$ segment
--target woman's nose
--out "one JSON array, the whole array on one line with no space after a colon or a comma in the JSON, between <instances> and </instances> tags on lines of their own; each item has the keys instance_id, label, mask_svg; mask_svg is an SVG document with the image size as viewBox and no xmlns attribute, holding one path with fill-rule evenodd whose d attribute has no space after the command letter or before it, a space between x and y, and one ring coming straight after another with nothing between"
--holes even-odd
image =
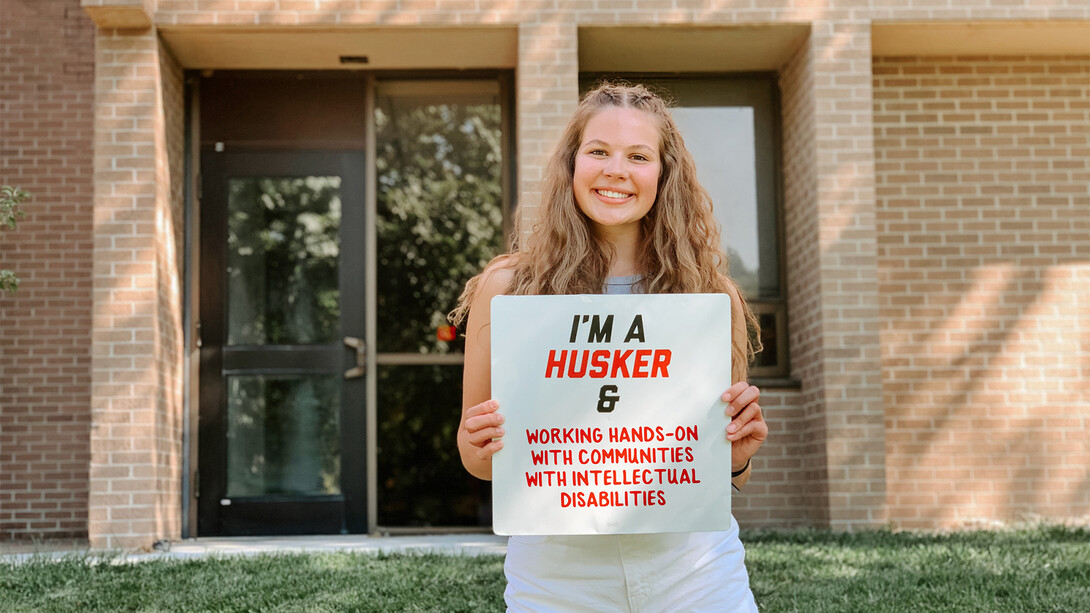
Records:
<instances>
[{"instance_id":1,"label":"woman's nose","mask_svg":"<svg viewBox=\"0 0 1090 613\"><path fill-rule=\"evenodd\" d=\"M611 176L624 176L625 172L626 172L623 158L619 156L610 156L607 160L604 169L604 174Z\"/></svg>"}]
</instances>

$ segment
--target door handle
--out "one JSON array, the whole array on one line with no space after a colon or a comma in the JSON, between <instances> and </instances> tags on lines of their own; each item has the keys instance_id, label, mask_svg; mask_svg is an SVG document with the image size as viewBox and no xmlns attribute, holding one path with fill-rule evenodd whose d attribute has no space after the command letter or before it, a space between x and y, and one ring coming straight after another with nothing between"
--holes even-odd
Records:
<instances>
[{"instance_id":1,"label":"door handle","mask_svg":"<svg viewBox=\"0 0 1090 613\"><path fill-rule=\"evenodd\" d=\"M362 339L349 336L343 338L344 345L355 350L356 354L356 365L344 373L344 379L352 379L362 377L366 371L366 348L365 343Z\"/></svg>"}]
</instances>

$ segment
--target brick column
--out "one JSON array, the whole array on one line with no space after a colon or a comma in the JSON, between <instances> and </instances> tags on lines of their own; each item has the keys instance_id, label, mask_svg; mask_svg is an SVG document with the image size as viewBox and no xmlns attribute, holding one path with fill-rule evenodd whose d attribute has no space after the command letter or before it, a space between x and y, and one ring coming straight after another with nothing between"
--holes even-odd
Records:
<instances>
[{"instance_id":1,"label":"brick column","mask_svg":"<svg viewBox=\"0 0 1090 613\"><path fill-rule=\"evenodd\" d=\"M147 548L156 540L180 535L182 432L182 352L179 241L182 229L180 192L181 172L182 73L152 31L101 30L97 37L96 55L94 278L91 462L90 473L89 536L93 547Z\"/></svg>"},{"instance_id":2,"label":"brick column","mask_svg":"<svg viewBox=\"0 0 1090 613\"><path fill-rule=\"evenodd\" d=\"M788 273L792 374L803 382L802 397L804 484L807 511L812 525L844 529L880 524L885 519L885 452L879 338L870 35L869 23L816 22L810 39L781 73L784 125L785 221Z\"/></svg>"},{"instance_id":3,"label":"brick column","mask_svg":"<svg viewBox=\"0 0 1090 613\"><path fill-rule=\"evenodd\" d=\"M803 497L800 503L811 526L828 526L828 471L826 457L821 332L822 314L819 227L814 221L818 218L816 133L814 77L814 52L811 41L807 41L781 71L780 77L783 147L785 252L786 259L791 375L802 382L796 429L801 432L794 455L801 460L801 474L796 487ZM771 431L772 437L779 437L782 433Z\"/></svg>"},{"instance_id":4,"label":"brick column","mask_svg":"<svg viewBox=\"0 0 1090 613\"><path fill-rule=\"evenodd\" d=\"M829 527L837 530L881 524L885 518L885 454L878 303L873 116L870 33L870 22L816 22L811 36L817 181L815 222L819 246L818 271L821 308L819 363L825 434Z\"/></svg>"},{"instance_id":5,"label":"brick column","mask_svg":"<svg viewBox=\"0 0 1090 613\"><path fill-rule=\"evenodd\" d=\"M577 27L565 13L546 13L539 16L540 21L520 24L516 91L520 195L520 201L525 215L533 217L541 199L540 184L548 161L564 128L578 103Z\"/></svg>"}]
</instances>

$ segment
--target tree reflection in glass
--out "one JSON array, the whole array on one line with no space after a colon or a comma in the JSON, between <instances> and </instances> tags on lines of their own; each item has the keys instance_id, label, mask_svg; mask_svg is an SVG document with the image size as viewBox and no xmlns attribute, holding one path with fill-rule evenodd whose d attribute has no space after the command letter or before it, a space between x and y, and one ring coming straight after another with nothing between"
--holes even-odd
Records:
<instances>
[{"instance_id":1,"label":"tree reflection in glass","mask_svg":"<svg viewBox=\"0 0 1090 613\"><path fill-rule=\"evenodd\" d=\"M470 476L462 466L456 443L462 384L462 366L412 365L408 366L381 366L377 369L379 394L378 471L378 523L385 526L463 526L488 525L491 511L489 484Z\"/></svg>"},{"instance_id":2,"label":"tree reflection in glass","mask_svg":"<svg viewBox=\"0 0 1090 613\"><path fill-rule=\"evenodd\" d=\"M340 493L340 422L338 417L340 404L340 380L335 376L232 376L227 378L228 394L228 419L227 496L234 497L273 495L309 496Z\"/></svg>"},{"instance_id":3,"label":"tree reflection in glass","mask_svg":"<svg viewBox=\"0 0 1090 613\"><path fill-rule=\"evenodd\" d=\"M502 138L500 105L494 102L478 99L384 95L380 89L375 118L377 150L377 243L378 261L377 348L378 352L447 353L461 350L462 338L450 342L436 339L436 329L446 324L446 315L454 306L467 280L479 271L502 247Z\"/></svg>"},{"instance_id":4,"label":"tree reflection in glass","mask_svg":"<svg viewBox=\"0 0 1090 613\"><path fill-rule=\"evenodd\" d=\"M336 341L339 333L339 300L338 277L339 233L341 216L340 177L286 177L231 178L229 182L227 255L228 263L228 345L321 344Z\"/></svg>"},{"instance_id":5,"label":"tree reflection in glass","mask_svg":"<svg viewBox=\"0 0 1090 613\"><path fill-rule=\"evenodd\" d=\"M377 352L382 353L407 353L439 356L463 351L463 338L448 341L437 338L437 328L447 325L446 314L453 308L466 282L503 248L503 171L501 110L496 93L477 90L473 84L395 83L379 86L375 113L377 186ZM388 526L429 526L488 525L489 486L465 473L458 456L455 435L461 404L461 365L416 364L378 367L378 522Z\"/></svg>"}]
</instances>

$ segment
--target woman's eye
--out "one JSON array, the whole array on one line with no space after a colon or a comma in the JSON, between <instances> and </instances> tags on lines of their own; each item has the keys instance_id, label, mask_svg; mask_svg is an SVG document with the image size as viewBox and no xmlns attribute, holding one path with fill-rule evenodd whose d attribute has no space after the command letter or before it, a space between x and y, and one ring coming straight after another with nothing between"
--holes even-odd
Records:
<instances>
[{"instance_id":1,"label":"woman's eye","mask_svg":"<svg viewBox=\"0 0 1090 613\"><path fill-rule=\"evenodd\" d=\"M606 151L599 149L594 149L596 150L591 150L589 153L592 155L606 155Z\"/></svg>"},{"instance_id":2,"label":"woman's eye","mask_svg":"<svg viewBox=\"0 0 1090 613\"><path fill-rule=\"evenodd\" d=\"M632 156L632 159L639 161L648 161L647 157L641 154L636 154Z\"/></svg>"}]
</instances>

